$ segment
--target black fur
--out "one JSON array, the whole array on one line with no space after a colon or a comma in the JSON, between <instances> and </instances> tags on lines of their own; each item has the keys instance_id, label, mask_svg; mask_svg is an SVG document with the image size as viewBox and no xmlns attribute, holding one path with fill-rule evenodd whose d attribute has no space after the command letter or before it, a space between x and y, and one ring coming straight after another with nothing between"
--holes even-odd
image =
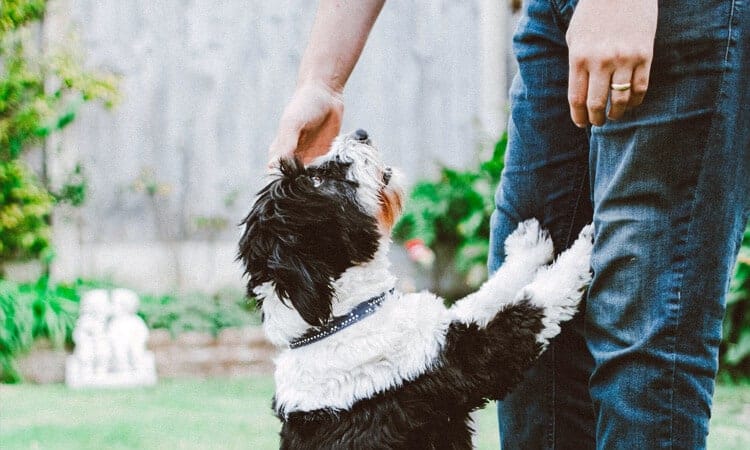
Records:
<instances>
[{"instance_id":1,"label":"black fur","mask_svg":"<svg viewBox=\"0 0 750 450\"><path fill-rule=\"evenodd\" d=\"M421 375L400 385L358 401L348 410L319 409L312 411L284 411L274 406L282 423L281 448L290 450L387 449L419 450L426 449L472 449L470 413L490 399L501 399L521 378L523 373L543 349L536 339L542 328L543 310L526 299L506 306L482 329L477 324L451 323L438 357ZM299 160L283 160L280 165L280 175L261 190L250 212L243 222L244 228L239 255L249 276L248 289L250 294L260 284L273 281L278 297L290 303L310 325L320 326L331 317L333 282L348 268L371 260L378 248L380 237L377 219L362 209L357 199L357 184L346 177L350 164L335 160L316 167L305 168ZM498 303L508 300L498 298Z\"/></svg>"},{"instance_id":2,"label":"black fur","mask_svg":"<svg viewBox=\"0 0 750 450\"><path fill-rule=\"evenodd\" d=\"M276 411L283 424L281 435L281 448L298 450L309 449L323 450L328 449L398 449L411 450L434 449L472 449L469 413L484 405L488 399L501 399L521 378L523 372L540 353L541 347L535 340L542 327L543 310L525 301L507 307L496 315L484 329L456 322L450 325L444 348L434 368L414 380L395 388L358 402L348 411L317 410L306 412L294 412L285 416L284 411Z\"/></svg>"},{"instance_id":3,"label":"black fur","mask_svg":"<svg viewBox=\"0 0 750 450\"><path fill-rule=\"evenodd\" d=\"M280 162L281 175L263 188L258 194L256 202L243 222L244 232L240 242L239 256L249 276L248 294L252 295L253 289L263 283L274 280L277 296L289 300L305 321L313 325L320 325L330 317L333 292L332 281L348 268L371 260L378 247L379 235L376 220L361 209L356 197L357 184L345 178L350 164L333 160L321 166L306 169L299 160L285 159Z\"/></svg>"}]
</instances>

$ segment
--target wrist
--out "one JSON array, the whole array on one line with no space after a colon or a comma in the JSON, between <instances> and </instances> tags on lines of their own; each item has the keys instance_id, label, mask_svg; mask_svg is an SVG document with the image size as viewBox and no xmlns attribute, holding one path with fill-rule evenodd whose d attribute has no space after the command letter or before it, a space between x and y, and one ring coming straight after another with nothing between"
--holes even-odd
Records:
<instances>
[{"instance_id":1,"label":"wrist","mask_svg":"<svg viewBox=\"0 0 750 450\"><path fill-rule=\"evenodd\" d=\"M323 88L330 92L338 95L342 95L346 80L342 76L338 75L335 65L323 63L319 64L304 64L300 69L297 82L297 86L318 86Z\"/></svg>"},{"instance_id":2,"label":"wrist","mask_svg":"<svg viewBox=\"0 0 750 450\"><path fill-rule=\"evenodd\" d=\"M296 89L297 91L308 90L322 91L329 96L339 99L343 98L343 90L344 86L333 78L328 76L309 74L305 75L301 74L297 81Z\"/></svg>"}]
</instances>

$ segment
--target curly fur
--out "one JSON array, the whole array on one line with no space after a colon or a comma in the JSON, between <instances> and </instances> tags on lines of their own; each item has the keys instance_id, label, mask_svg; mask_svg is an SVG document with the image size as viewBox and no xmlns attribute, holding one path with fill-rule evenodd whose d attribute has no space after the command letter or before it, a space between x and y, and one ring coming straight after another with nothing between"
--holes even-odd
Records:
<instances>
[{"instance_id":1,"label":"curly fur","mask_svg":"<svg viewBox=\"0 0 750 450\"><path fill-rule=\"evenodd\" d=\"M274 410L282 422L281 447L285 449L471 449L471 426L469 414L490 399L501 399L520 379L524 371L559 331L560 322L572 318L590 276L591 226L585 229L575 244L550 265L553 254L552 242L535 220L526 221L506 240L506 262L478 291L446 309L443 300L429 293L390 293L375 314L321 340L292 350L288 344L312 327L351 310L360 302L395 287L387 258L389 229L400 210L401 196L397 173L384 166L377 151L362 131L337 139L330 152L306 168L298 161L282 160L277 175L260 193L245 221L239 252L249 278L247 290L262 299L265 334L281 350L276 360Z\"/></svg>"},{"instance_id":2,"label":"curly fur","mask_svg":"<svg viewBox=\"0 0 750 450\"><path fill-rule=\"evenodd\" d=\"M376 221L359 208L356 195L358 185L344 178L349 164L327 164L311 169L305 168L299 160L280 160L280 175L259 192L256 202L250 213L244 220L245 232L240 242L240 254L250 279L249 292L266 282L273 282L278 298L290 300L294 308L309 324L320 324L331 314L332 282L348 268L371 259L378 247L379 234ZM315 177L324 178L328 181L322 186L315 186Z\"/></svg>"}]
</instances>

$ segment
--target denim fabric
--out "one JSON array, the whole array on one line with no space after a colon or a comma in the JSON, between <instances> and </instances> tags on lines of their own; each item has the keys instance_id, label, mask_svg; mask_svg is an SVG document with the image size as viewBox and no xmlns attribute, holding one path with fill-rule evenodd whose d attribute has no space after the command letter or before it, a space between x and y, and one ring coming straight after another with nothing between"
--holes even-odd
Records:
<instances>
[{"instance_id":1,"label":"denim fabric","mask_svg":"<svg viewBox=\"0 0 750 450\"><path fill-rule=\"evenodd\" d=\"M520 69L511 89L512 105L506 166L496 197L497 208L492 221L490 269L494 270L504 261L502 242L521 220L535 216L550 230L557 250L567 248L583 225L593 220L596 228L592 267L595 274L584 306L529 372L521 385L498 406L502 448L506 449L562 449L705 448L725 302L725 295L750 206L750 7L747 0L661 1L650 86L643 105L626 113L622 120L586 130L575 128L569 117L567 101L568 64L565 32L577 2L558 0L529 0L513 41Z\"/></svg>"}]
</instances>

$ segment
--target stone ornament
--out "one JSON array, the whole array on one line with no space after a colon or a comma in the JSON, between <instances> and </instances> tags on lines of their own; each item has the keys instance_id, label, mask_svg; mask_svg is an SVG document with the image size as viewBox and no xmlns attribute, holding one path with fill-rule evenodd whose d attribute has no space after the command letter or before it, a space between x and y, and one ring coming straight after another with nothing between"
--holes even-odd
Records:
<instances>
[{"instance_id":1,"label":"stone ornament","mask_svg":"<svg viewBox=\"0 0 750 450\"><path fill-rule=\"evenodd\" d=\"M140 303L137 295L128 289L116 289L109 291L102 288L87 292L81 299L79 316L73 334L76 350L67 358L65 379L68 386L73 388L88 387L115 387L153 385L157 380L153 353L145 349L149 331L145 323L136 313Z\"/></svg>"}]
</instances>

